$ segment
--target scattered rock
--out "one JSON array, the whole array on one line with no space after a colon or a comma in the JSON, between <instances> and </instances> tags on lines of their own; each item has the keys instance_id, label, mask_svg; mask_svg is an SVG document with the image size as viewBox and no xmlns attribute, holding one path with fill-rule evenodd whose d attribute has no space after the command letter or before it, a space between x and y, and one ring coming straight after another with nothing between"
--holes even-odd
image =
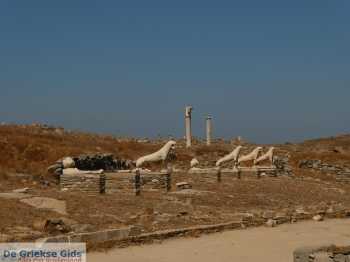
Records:
<instances>
[{"instance_id":1,"label":"scattered rock","mask_svg":"<svg viewBox=\"0 0 350 262\"><path fill-rule=\"evenodd\" d=\"M276 220L272 219L268 219L268 220L265 225L268 227L273 227L277 226L277 224Z\"/></svg>"},{"instance_id":2,"label":"scattered rock","mask_svg":"<svg viewBox=\"0 0 350 262\"><path fill-rule=\"evenodd\" d=\"M263 218L267 219L271 219L275 217L275 212L273 211L265 211L262 215Z\"/></svg>"},{"instance_id":3,"label":"scattered rock","mask_svg":"<svg viewBox=\"0 0 350 262\"><path fill-rule=\"evenodd\" d=\"M161 222L167 223L168 222L174 217L174 215L166 213L161 213L163 214L158 214L156 217L156 221Z\"/></svg>"},{"instance_id":4,"label":"scattered rock","mask_svg":"<svg viewBox=\"0 0 350 262\"><path fill-rule=\"evenodd\" d=\"M171 192L170 194L174 194L174 195L178 194L183 195L202 195L215 194L215 192L210 191L206 191L190 189L183 189L183 190L175 192Z\"/></svg>"},{"instance_id":5,"label":"scattered rock","mask_svg":"<svg viewBox=\"0 0 350 262\"><path fill-rule=\"evenodd\" d=\"M39 219L33 222L33 228L38 231L45 232L47 232L51 234L62 233L66 233L72 231L73 226L75 226L79 223L71 219L67 218L56 218L52 219Z\"/></svg>"},{"instance_id":6,"label":"scattered rock","mask_svg":"<svg viewBox=\"0 0 350 262\"><path fill-rule=\"evenodd\" d=\"M27 186L26 188L18 189L11 191L14 193L25 193L23 194L28 193L29 189Z\"/></svg>"},{"instance_id":7,"label":"scattered rock","mask_svg":"<svg viewBox=\"0 0 350 262\"><path fill-rule=\"evenodd\" d=\"M50 234L58 234L71 232L72 230L71 226L64 222L68 220L60 219L48 219L46 222L44 230Z\"/></svg>"},{"instance_id":8,"label":"scattered rock","mask_svg":"<svg viewBox=\"0 0 350 262\"><path fill-rule=\"evenodd\" d=\"M190 163L190 167L192 168L199 165L199 161L195 158L193 158Z\"/></svg>"},{"instance_id":9,"label":"scattered rock","mask_svg":"<svg viewBox=\"0 0 350 262\"><path fill-rule=\"evenodd\" d=\"M317 215L313 217L313 220L319 222L324 220L323 216L319 215Z\"/></svg>"},{"instance_id":10,"label":"scattered rock","mask_svg":"<svg viewBox=\"0 0 350 262\"><path fill-rule=\"evenodd\" d=\"M193 187L187 182L178 182L180 183L176 183L176 185L177 189L182 190L186 189L190 189Z\"/></svg>"},{"instance_id":11,"label":"scattered rock","mask_svg":"<svg viewBox=\"0 0 350 262\"><path fill-rule=\"evenodd\" d=\"M275 156L273 161L275 166L276 166L277 171L276 174L278 176L293 176L293 170L289 163L289 156Z\"/></svg>"},{"instance_id":12,"label":"scattered rock","mask_svg":"<svg viewBox=\"0 0 350 262\"><path fill-rule=\"evenodd\" d=\"M143 226L141 225L133 225L131 228L131 230L130 235L135 236L141 234L143 232L145 232L145 230Z\"/></svg>"},{"instance_id":13,"label":"scattered rock","mask_svg":"<svg viewBox=\"0 0 350 262\"><path fill-rule=\"evenodd\" d=\"M180 211L177 216L179 217L188 215L190 213L188 211L182 210L184 211Z\"/></svg>"},{"instance_id":14,"label":"scattered rock","mask_svg":"<svg viewBox=\"0 0 350 262\"><path fill-rule=\"evenodd\" d=\"M349 261L349 257L346 255L342 254L338 254L334 256L333 261L336 262L347 262Z\"/></svg>"},{"instance_id":15,"label":"scattered rock","mask_svg":"<svg viewBox=\"0 0 350 262\"><path fill-rule=\"evenodd\" d=\"M316 171L328 174L336 175L336 180L340 182L350 182L350 172L349 167L344 165L345 166L335 165L329 164L316 159L317 160L304 160L299 162L299 168L308 169L312 169Z\"/></svg>"},{"instance_id":16,"label":"scattered rock","mask_svg":"<svg viewBox=\"0 0 350 262\"><path fill-rule=\"evenodd\" d=\"M72 231L77 232L75 233L79 233L90 232L94 230L94 227L92 225L88 224L76 224L71 226Z\"/></svg>"},{"instance_id":17,"label":"scattered rock","mask_svg":"<svg viewBox=\"0 0 350 262\"><path fill-rule=\"evenodd\" d=\"M297 214L302 215L306 214L307 212L303 209L305 208L299 207L301 208L297 208L295 211Z\"/></svg>"},{"instance_id":18,"label":"scattered rock","mask_svg":"<svg viewBox=\"0 0 350 262\"><path fill-rule=\"evenodd\" d=\"M65 215L66 215L66 203L65 201L57 200L52 198L40 197L34 197L32 198L22 199L21 202L29 205L34 207L38 209L44 209L51 210L58 213Z\"/></svg>"},{"instance_id":19,"label":"scattered rock","mask_svg":"<svg viewBox=\"0 0 350 262\"><path fill-rule=\"evenodd\" d=\"M291 217L286 214L281 212L282 213L277 213L275 217L274 216L274 220L275 220L277 224L283 224L289 222L290 222L291 218Z\"/></svg>"}]
</instances>

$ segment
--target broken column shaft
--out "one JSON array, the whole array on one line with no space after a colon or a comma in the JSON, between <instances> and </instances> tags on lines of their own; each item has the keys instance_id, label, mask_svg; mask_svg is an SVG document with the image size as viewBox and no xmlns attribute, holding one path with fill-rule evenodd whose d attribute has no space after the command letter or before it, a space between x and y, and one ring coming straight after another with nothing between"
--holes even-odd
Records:
<instances>
[{"instance_id":1,"label":"broken column shaft","mask_svg":"<svg viewBox=\"0 0 350 262\"><path fill-rule=\"evenodd\" d=\"M192 108L191 106L187 106L185 110L185 119L186 137L186 147L191 147L192 132L191 127L191 120Z\"/></svg>"},{"instance_id":2,"label":"broken column shaft","mask_svg":"<svg viewBox=\"0 0 350 262\"><path fill-rule=\"evenodd\" d=\"M211 145L212 133L212 118L211 116L207 116L206 119L206 142L209 147Z\"/></svg>"}]
</instances>

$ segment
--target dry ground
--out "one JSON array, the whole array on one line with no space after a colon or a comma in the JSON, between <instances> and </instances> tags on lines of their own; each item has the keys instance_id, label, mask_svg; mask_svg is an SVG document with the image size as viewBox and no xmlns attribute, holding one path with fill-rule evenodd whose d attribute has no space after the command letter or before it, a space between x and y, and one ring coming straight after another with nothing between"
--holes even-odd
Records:
<instances>
[{"instance_id":1,"label":"dry ground","mask_svg":"<svg viewBox=\"0 0 350 262\"><path fill-rule=\"evenodd\" d=\"M169 262L187 261L196 262L210 262L214 261L227 262L237 261L252 262L260 261L263 262L288 262L293 261L293 253L297 248L313 246L328 246L332 244L347 246L350 244L348 229L350 225L350 219L334 220L335 219L322 222L315 222L311 221L294 224L287 224L274 228L253 228L246 230L237 230L203 236L199 238L175 239L164 241L161 245L157 244L138 246L134 246L123 249L114 249L104 253L88 253L88 261L95 262L99 261L110 262L114 261L133 262L152 262L156 261Z\"/></svg>"},{"instance_id":2,"label":"dry ground","mask_svg":"<svg viewBox=\"0 0 350 262\"><path fill-rule=\"evenodd\" d=\"M122 158L135 159L139 156L156 150L163 141L140 143L132 139L122 140L113 137L74 132L70 133L59 130L34 126L0 126L0 192L7 192L17 188L30 187L32 195L53 197L67 201L69 217L82 224L92 224L91 229L113 228L133 224L140 224L147 231L193 225L218 223L233 220L237 212L260 212L266 210L292 209L301 206L315 206L321 203L340 203L350 208L350 186L336 183L333 177L298 169L298 161L305 159L320 159L330 163L343 164L350 164L350 136L346 136L310 141L299 144L277 145L277 154L289 154L297 179L283 177L279 178L266 177L260 180L253 177L240 180L224 176L220 185L213 179L201 180L200 175L174 174L173 183L185 181L191 183L194 190L198 190L202 194L165 194L161 192L147 192L138 197L123 194L88 196L78 193L60 192L58 187L46 172L47 166L67 155L73 156L85 153L112 153ZM60 217L55 212L39 211L22 204L17 200L0 200L0 234L15 226L32 226L37 219ZM233 144L219 140L211 148L197 143L190 151L183 148L183 142L179 142L176 165L187 168L191 158L196 157L207 165L213 165L216 159L232 150ZM49 186L41 185L42 180L51 182ZM319 180L311 180L301 179L310 176ZM23 172L26 176L11 175Z\"/></svg>"},{"instance_id":3,"label":"dry ground","mask_svg":"<svg viewBox=\"0 0 350 262\"><path fill-rule=\"evenodd\" d=\"M220 223L234 220L239 212L259 213L272 210L278 212L284 210L293 210L299 207L313 207L316 211L320 205L330 203L339 203L350 208L350 187L345 185L331 183L323 181L293 179L285 177L279 178L265 177L259 180L254 177L246 177L239 180L235 178L224 176L221 183L217 183L215 178L206 180L200 179L200 175L174 174L172 182L187 181L193 185L194 192L199 194L177 194L174 186L173 192L167 194L161 191L153 192L144 192L138 197L121 193L109 195L88 196L77 193L60 192L57 186L45 188L39 185L33 185L30 193L34 195L52 197L67 202L68 217L82 224L92 224L91 230L122 227L128 225L141 225L147 232L162 229L178 228L187 226ZM0 205L0 218L1 224L0 229L2 233L7 233L13 226L25 226L32 227L33 223L39 219L58 218L63 216L52 212L35 210L16 200L1 200ZM0 186L1 192L11 187L11 179Z\"/></svg>"}]
</instances>

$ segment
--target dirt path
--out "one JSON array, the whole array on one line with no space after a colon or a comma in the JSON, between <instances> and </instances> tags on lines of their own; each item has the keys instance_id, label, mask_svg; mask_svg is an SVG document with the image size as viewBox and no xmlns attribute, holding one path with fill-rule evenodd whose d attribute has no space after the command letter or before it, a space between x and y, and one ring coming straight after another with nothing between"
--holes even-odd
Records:
<instances>
[{"instance_id":1,"label":"dirt path","mask_svg":"<svg viewBox=\"0 0 350 262\"><path fill-rule=\"evenodd\" d=\"M350 219L335 219L322 222L309 221L290 225L284 225L274 228L264 228L264 227L218 233L197 238L174 239L165 241L161 244L156 244L130 247L123 249L116 249L112 250L107 253L92 253L88 255L88 262L100 262L98 261L111 262L119 261L128 262L178 262L182 261L201 262L215 262L213 261L228 262L236 261L249 262L263 261L274 262L288 262L292 261L292 254L295 249L302 246L310 246L327 244L350 245Z\"/></svg>"}]
</instances>

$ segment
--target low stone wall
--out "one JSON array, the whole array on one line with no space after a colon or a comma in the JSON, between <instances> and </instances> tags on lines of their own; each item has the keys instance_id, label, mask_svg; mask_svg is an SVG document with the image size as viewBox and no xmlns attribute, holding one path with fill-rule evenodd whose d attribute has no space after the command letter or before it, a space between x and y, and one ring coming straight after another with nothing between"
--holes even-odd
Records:
<instances>
[{"instance_id":1,"label":"low stone wall","mask_svg":"<svg viewBox=\"0 0 350 262\"><path fill-rule=\"evenodd\" d=\"M262 175L275 177L277 174L277 169L274 167L259 167L253 168L245 167L241 167L237 170L226 168L221 169L219 175L218 173L219 171L218 169L206 169L192 168L187 172L192 175L197 175L198 181L207 183L208 182L215 182L219 180L229 180L235 178L253 177L260 178ZM218 180L218 176L220 177Z\"/></svg>"},{"instance_id":2,"label":"low stone wall","mask_svg":"<svg viewBox=\"0 0 350 262\"><path fill-rule=\"evenodd\" d=\"M136 174L129 172L122 173L120 172L116 173L106 173L106 193L111 194L121 192L128 194L135 194L137 185L136 184ZM140 173L140 181L139 185L140 187L140 191L147 191L162 190L167 191L170 183L171 183L171 179L169 180L170 173L166 172L151 172L147 173Z\"/></svg>"},{"instance_id":3,"label":"low stone wall","mask_svg":"<svg viewBox=\"0 0 350 262\"><path fill-rule=\"evenodd\" d=\"M171 174L167 172L160 172L140 173L140 182L137 182L135 173L129 172L120 172L116 173L96 174L86 174L64 175L60 175L60 186L62 191L78 191L88 193L93 195L106 193L109 194L117 193L121 192L127 194L135 195L138 187L140 191L151 191L160 190L169 191L171 186Z\"/></svg>"},{"instance_id":4,"label":"low stone wall","mask_svg":"<svg viewBox=\"0 0 350 262\"><path fill-rule=\"evenodd\" d=\"M42 239L37 240L37 242L51 243L74 242L84 242L90 245L96 245L112 241L126 241L131 243L135 243L151 241L155 239L160 240L166 239L179 236L192 235L207 233L217 232L225 230L241 229L243 226L241 221L232 221L232 222L210 225L204 225L185 228L174 229L158 231L149 233L142 233L139 228L134 226L118 229L113 229L94 232L86 233L70 234L53 237Z\"/></svg>"},{"instance_id":5,"label":"low stone wall","mask_svg":"<svg viewBox=\"0 0 350 262\"><path fill-rule=\"evenodd\" d=\"M346 262L350 261L350 246L344 247L337 247L333 245L332 245L327 246L307 247L298 248L300 249L295 250L293 256L294 258L294 262Z\"/></svg>"},{"instance_id":6,"label":"low stone wall","mask_svg":"<svg viewBox=\"0 0 350 262\"><path fill-rule=\"evenodd\" d=\"M305 169L309 169L324 173L336 175L336 180L342 182L346 182L350 183L350 168L346 166L334 165L322 162L321 160L304 160L299 162L299 168Z\"/></svg>"},{"instance_id":7,"label":"low stone wall","mask_svg":"<svg viewBox=\"0 0 350 262\"><path fill-rule=\"evenodd\" d=\"M161 172L159 173L152 173L146 174L148 173L142 174L141 175L141 183L142 191L147 191L160 190L158 189L165 190L166 192L168 183L167 182L167 175L168 173Z\"/></svg>"},{"instance_id":8,"label":"low stone wall","mask_svg":"<svg viewBox=\"0 0 350 262\"><path fill-rule=\"evenodd\" d=\"M60 187L62 191L78 191L94 195L105 193L105 184L106 176L103 174L80 174L78 175L61 175L60 178Z\"/></svg>"},{"instance_id":9,"label":"low stone wall","mask_svg":"<svg viewBox=\"0 0 350 262\"><path fill-rule=\"evenodd\" d=\"M224 223L208 225L200 225L191 227L165 230L146 233L145 234L141 226L132 226L124 228L104 230L95 232L81 233L72 233L58 236L50 237L43 239L38 239L37 242L84 242L91 246L98 247L100 243L102 248L106 242L113 242L107 245L107 246L111 247L117 244L129 245L135 243L151 242L154 240L161 240L174 237L189 236L196 236L203 234L223 231L228 230L241 229L266 225L269 216L271 215L266 213L266 218L257 218L247 213L242 213L233 221ZM312 261L319 262L329 261L331 262L348 261L339 259L347 259L350 253L350 249L346 248L341 248L333 246L326 246L324 247L300 248L294 251L294 262L308 262ZM274 225L289 223L293 220L284 216L275 215L273 219L279 222ZM346 214L344 213L342 217L349 217L350 211ZM319 260L319 258L324 258L325 256L331 260ZM304 216L303 219L308 219L310 216Z\"/></svg>"},{"instance_id":10,"label":"low stone wall","mask_svg":"<svg viewBox=\"0 0 350 262\"><path fill-rule=\"evenodd\" d=\"M127 172L123 173L106 173L106 192L107 194L111 194L115 193L122 192L126 194L134 195L135 193L135 174L130 172Z\"/></svg>"}]
</instances>

